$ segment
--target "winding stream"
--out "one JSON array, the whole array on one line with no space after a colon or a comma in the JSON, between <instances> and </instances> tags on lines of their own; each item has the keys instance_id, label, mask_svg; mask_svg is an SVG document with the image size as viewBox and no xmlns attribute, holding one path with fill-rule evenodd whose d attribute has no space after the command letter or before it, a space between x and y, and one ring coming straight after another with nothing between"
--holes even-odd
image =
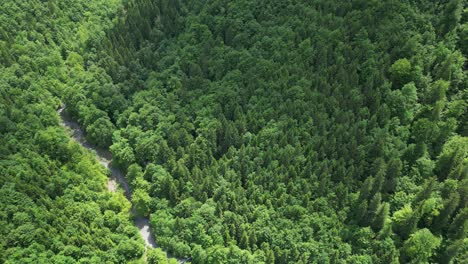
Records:
<instances>
[{"instance_id":1,"label":"winding stream","mask_svg":"<svg viewBox=\"0 0 468 264\"><path fill-rule=\"evenodd\" d=\"M62 106L58 111L61 119L60 125L71 130L73 139L80 143L85 148L95 151L99 163L109 169L110 173L110 177L107 184L108 190L115 193L117 189L117 185L120 185L124 191L124 194L128 201L131 201L132 192L130 187L121 170L112 165L112 155L109 150L102 149L95 146L85 139L84 131L81 128L77 122L73 121L66 111L64 111L65 107ZM153 248L158 247L151 232L149 225L149 219L144 217L135 217L134 222L135 226L139 229L139 233L145 242L146 247ZM185 263L190 259L177 259L177 263ZM132 213L134 214L133 208Z\"/></svg>"}]
</instances>

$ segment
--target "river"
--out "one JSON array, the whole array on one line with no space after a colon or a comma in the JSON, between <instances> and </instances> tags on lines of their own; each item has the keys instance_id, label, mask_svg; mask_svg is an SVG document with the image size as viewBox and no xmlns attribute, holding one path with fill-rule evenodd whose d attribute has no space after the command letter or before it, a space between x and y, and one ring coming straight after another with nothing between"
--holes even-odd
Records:
<instances>
[{"instance_id":1,"label":"river","mask_svg":"<svg viewBox=\"0 0 468 264\"><path fill-rule=\"evenodd\" d=\"M100 164L109 169L110 173L110 177L107 184L107 187L110 192L116 192L118 184L122 187L125 197L131 202L132 191L126 179L125 179L123 171L112 165L112 155L109 150L99 148L88 142L85 138L84 132L77 122L73 121L65 110L65 107L62 107L58 110L61 120L60 124L64 127L70 130L72 134L72 138L82 145L83 147L94 151ZM137 228L147 247L154 248L158 247L153 235L151 234L151 230L149 224L149 219L144 217L138 216L134 218L134 223ZM178 264L186 263L189 259L177 259ZM132 214L136 214L132 208Z\"/></svg>"}]
</instances>

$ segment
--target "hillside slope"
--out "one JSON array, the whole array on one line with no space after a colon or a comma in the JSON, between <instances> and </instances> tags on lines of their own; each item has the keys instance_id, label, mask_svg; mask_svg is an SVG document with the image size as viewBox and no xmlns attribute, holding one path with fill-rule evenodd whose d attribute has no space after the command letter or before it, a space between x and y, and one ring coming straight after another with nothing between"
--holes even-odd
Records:
<instances>
[{"instance_id":1,"label":"hillside slope","mask_svg":"<svg viewBox=\"0 0 468 264\"><path fill-rule=\"evenodd\" d=\"M68 23L46 24L28 23L0 31L2 50L2 91L1 147L2 191L44 197L62 196L59 182L49 183L55 174L71 171L79 175L88 175L89 169L76 168L81 161L91 159L64 138L53 111L61 97L72 117L82 125L90 142L111 150L114 162L125 171L133 191L132 201L139 215L150 217L152 230L163 249L180 258L190 257L193 263L461 263L468 258L468 157L467 70L468 15L465 0L435 1L402 0L382 1L355 0L349 1L313 0L260 1L237 0L127 0L121 5L116 2L60 6ZM131 231L116 229L125 238L111 261L138 258L143 254L132 227ZM15 217L8 206L16 202L6 200L0 220L15 228L21 227L24 215ZM11 259L13 249L31 246L37 238L28 238L31 244L15 247L21 235L1 244L0 257ZM73 176L77 184L102 193L103 183L88 184L85 179L104 179ZM32 193L28 189L39 173L45 182ZM108 207L97 198L95 214L106 214ZM30 173L17 173L11 162L31 167ZM28 157L36 155L46 160L41 166L19 156ZM148 261L157 263L161 252L151 252ZM44 4L44 12L24 17L35 17L55 8ZM1 19L11 19L19 12L12 10ZM124 212L129 209L123 205L114 212ZM1 234L7 234L12 228L1 228ZM49 250L63 256L59 247ZM10 178L21 183L12 187ZM50 248L37 248L35 252L44 252Z\"/></svg>"}]
</instances>

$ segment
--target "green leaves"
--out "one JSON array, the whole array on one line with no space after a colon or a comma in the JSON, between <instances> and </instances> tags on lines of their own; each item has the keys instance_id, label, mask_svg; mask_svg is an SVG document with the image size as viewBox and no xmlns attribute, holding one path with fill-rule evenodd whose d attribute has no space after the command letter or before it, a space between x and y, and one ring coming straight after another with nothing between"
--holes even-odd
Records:
<instances>
[{"instance_id":1,"label":"green leaves","mask_svg":"<svg viewBox=\"0 0 468 264\"><path fill-rule=\"evenodd\" d=\"M117 165L123 168L127 167L135 162L135 156L133 150L126 139L122 138L117 138L117 139L114 143L110 148L111 153L112 151L113 157L113 161Z\"/></svg>"},{"instance_id":2,"label":"green leaves","mask_svg":"<svg viewBox=\"0 0 468 264\"><path fill-rule=\"evenodd\" d=\"M396 61L392 64L389 70L389 71L391 75L393 83L394 81L394 86L399 88L400 87L411 81L412 72L412 66L409 60L405 58Z\"/></svg>"},{"instance_id":3,"label":"green leaves","mask_svg":"<svg viewBox=\"0 0 468 264\"><path fill-rule=\"evenodd\" d=\"M76 1L65 3L58 1L5 1L1 3L3 12L0 16L0 65L0 133L0 263L73 263L77 262L96 263L125 263L141 257L143 252L143 243L135 238L137 230L129 220L129 206L122 195L108 193L105 187L107 176L93 156L70 139L58 122L59 118L56 111L62 96L71 114L88 126L87 131L91 140L103 146L109 146L114 127L107 114L96 107L90 107L89 97L83 87L88 85L93 74L87 73L90 54L84 51L85 43L77 43L76 29L86 33L96 32L87 30L90 24L81 24L84 18L101 22L94 25L94 29L101 29L109 23L118 1Z\"/></svg>"},{"instance_id":4,"label":"green leaves","mask_svg":"<svg viewBox=\"0 0 468 264\"><path fill-rule=\"evenodd\" d=\"M436 163L436 172L440 179L448 178L461 180L466 178L468 173L467 169L468 145L468 140L466 137L454 136L444 145L442 152L439 157Z\"/></svg>"},{"instance_id":5,"label":"green leaves","mask_svg":"<svg viewBox=\"0 0 468 264\"><path fill-rule=\"evenodd\" d=\"M151 197L149 196L147 191L139 189L135 189L132 194L132 203L135 208L138 215L145 217L149 216L150 212L150 207Z\"/></svg>"},{"instance_id":6,"label":"green leaves","mask_svg":"<svg viewBox=\"0 0 468 264\"><path fill-rule=\"evenodd\" d=\"M409 263L429 263L429 258L434 254L436 249L441 245L441 238L434 236L429 230L425 228L418 231L411 235L409 239L405 241L404 246L404 251L405 255L408 259Z\"/></svg>"},{"instance_id":7,"label":"green leaves","mask_svg":"<svg viewBox=\"0 0 468 264\"><path fill-rule=\"evenodd\" d=\"M156 249L148 249L146 255L147 253L147 260L148 264L169 264L169 260L165 252L163 251L159 248L154 248Z\"/></svg>"},{"instance_id":8,"label":"green leaves","mask_svg":"<svg viewBox=\"0 0 468 264\"><path fill-rule=\"evenodd\" d=\"M143 216L151 215L151 227L160 246L176 256L191 256L194 263L377 263L458 261L465 240L467 157L466 137L461 136L466 128L465 28L461 0L438 3L431 1L278 1L174 1L170 0L90 1L5 1L0 19L0 112L0 182L0 236L9 238L0 242L0 262L18 262L26 257L35 261L121 263L142 261L143 248L127 216L131 205L122 196L105 192L106 175L92 156L67 138L57 124L56 108L61 97L73 119L81 122L89 142L112 151L114 164L123 168L134 191L132 201L136 213ZM147 259L151 264L170 262L161 250L148 250Z\"/></svg>"},{"instance_id":9,"label":"green leaves","mask_svg":"<svg viewBox=\"0 0 468 264\"><path fill-rule=\"evenodd\" d=\"M35 141L38 146L40 151L49 156L53 159L57 159L61 161L66 161L69 157L70 154L68 148L68 144L69 140L63 131L63 130L57 127L49 127L44 130L37 132L35 136Z\"/></svg>"},{"instance_id":10,"label":"green leaves","mask_svg":"<svg viewBox=\"0 0 468 264\"><path fill-rule=\"evenodd\" d=\"M112 137L115 127L110 121L108 118L104 118L103 117L99 118L91 124L86 128L87 135L89 138L91 142L100 147L105 148L109 147L112 143Z\"/></svg>"}]
</instances>

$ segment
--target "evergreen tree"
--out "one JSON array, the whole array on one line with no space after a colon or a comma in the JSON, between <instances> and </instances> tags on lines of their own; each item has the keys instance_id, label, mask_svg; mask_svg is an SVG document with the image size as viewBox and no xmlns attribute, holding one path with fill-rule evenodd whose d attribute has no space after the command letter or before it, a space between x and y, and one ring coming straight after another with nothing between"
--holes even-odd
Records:
<instances>
[{"instance_id":1,"label":"evergreen tree","mask_svg":"<svg viewBox=\"0 0 468 264\"><path fill-rule=\"evenodd\" d=\"M376 215L375 216L371 225L372 229L376 232L379 232L384 226L387 219L389 215L389 204L387 203L383 203L380 207Z\"/></svg>"}]
</instances>

